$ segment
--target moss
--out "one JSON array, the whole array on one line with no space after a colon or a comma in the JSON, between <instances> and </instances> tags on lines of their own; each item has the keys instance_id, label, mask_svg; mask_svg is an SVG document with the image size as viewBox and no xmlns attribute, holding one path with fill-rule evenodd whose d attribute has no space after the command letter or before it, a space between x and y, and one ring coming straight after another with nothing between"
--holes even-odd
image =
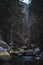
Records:
<instances>
[{"instance_id":1,"label":"moss","mask_svg":"<svg viewBox=\"0 0 43 65\"><path fill-rule=\"evenodd\" d=\"M3 57L4 56L5 57L9 56L8 57L11 55L7 52L3 52L5 53L0 53L0 56Z\"/></svg>"}]
</instances>

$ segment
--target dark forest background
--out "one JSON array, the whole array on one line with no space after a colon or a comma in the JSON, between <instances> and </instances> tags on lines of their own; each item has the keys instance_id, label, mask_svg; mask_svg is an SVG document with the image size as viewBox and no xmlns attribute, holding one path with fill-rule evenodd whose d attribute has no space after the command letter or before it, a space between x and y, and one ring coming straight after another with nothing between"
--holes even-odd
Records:
<instances>
[{"instance_id":1,"label":"dark forest background","mask_svg":"<svg viewBox=\"0 0 43 65\"><path fill-rule=\"evenodd\" d=\"M23 29L23 23L21 21L22 21L22 18L24 15L22 11L21 6L19 2L19 0L0 0L0 34L5 42L7 42L8 44L11 43L11 31L13 29L13 32L12 31L13 35L12 35L12 38L13 38L13 44L14 46L17 47L17 46L21 46L23 42L21 41L26 40L26 35L25 36L22 36L22 34L23 32L22 32L23 30L22 29ZM30 39L28 39L28 44L30 43L31 45L32 43L37 44L40 47L41 50L43 50L43 0L32 0L32 1L29 8L29 16L31 16L29 18L31 22L35 21L35 23L32 24L32 26L30 27ZM11 27L11 26L13 26ZM13 28L12 27L13 27ZM12 28L12 29L11 29ZM28 35L27 35L28 36ZM30 41L30 42L29 41Z\"/></svg>"}]
</instances>

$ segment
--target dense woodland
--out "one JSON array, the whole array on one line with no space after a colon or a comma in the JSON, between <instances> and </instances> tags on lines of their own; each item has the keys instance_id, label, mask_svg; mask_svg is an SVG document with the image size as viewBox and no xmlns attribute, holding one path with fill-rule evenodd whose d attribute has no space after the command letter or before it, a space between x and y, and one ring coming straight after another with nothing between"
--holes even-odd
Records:
<instances>
[{"instance_id":1,"label":"dense woodland","mask_svg":"<svg viewBox=\"0 0 43 65\"><path fill-rule=\"evenodd\" d=\"M27 45L34 43L34 44L37 44L40 48L43 49L43 0L32 0L31 4L30 4L30 7L29 7L29 14L28 15L29 15L29 21L28 22L32 23L32 25L30 26L30 28L28 28L26 31L27 31L28 29L31 29L29 30L30 34L28 33L28 34L26 34L23 36L23 23L22 23L22 17L24 17L24 13L22 12L22 8L19 2L19 0L0 0L0 34L2 36L3 40L9 44L11 43L11 32L12 32L12 41L13 41L13 44L15 47L21 46L23 42L23 41L26 41L26 39L28 39L28 41L24 43L27 43ZM30 35L30 36L29 35Z\"/></svg>"},{"instance_id":2,"label":"dense woodland","mask_svg":"<svg viewBox=\"0 0 43 65\"><path fill-rule=\"evenodd\" d=\"M42 50L43 48L43 0L32 0L32 2L30 6L30 10L33 11L34 15L35 14L36 19L38 23L38 28L39 32L38 30L39 39L38 37L39 42L38 44Z\"/></svg>"}]
</instances>

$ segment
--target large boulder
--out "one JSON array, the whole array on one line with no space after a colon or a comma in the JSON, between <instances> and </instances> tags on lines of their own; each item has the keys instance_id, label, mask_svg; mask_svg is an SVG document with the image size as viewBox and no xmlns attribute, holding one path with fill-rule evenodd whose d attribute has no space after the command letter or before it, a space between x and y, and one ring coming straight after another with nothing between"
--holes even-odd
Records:
<instances>
[{"instance_id":1,"label":"large boulder","mask_svg":"<svg viewBox=\"0 0 43 65\"><path fill-rule=\"evenodd\" d=\"M10 49L9 45L5 42L2 40L0 40L0 47L2 47L8 50L9 49Z\"/></svg>"}]
</instances>

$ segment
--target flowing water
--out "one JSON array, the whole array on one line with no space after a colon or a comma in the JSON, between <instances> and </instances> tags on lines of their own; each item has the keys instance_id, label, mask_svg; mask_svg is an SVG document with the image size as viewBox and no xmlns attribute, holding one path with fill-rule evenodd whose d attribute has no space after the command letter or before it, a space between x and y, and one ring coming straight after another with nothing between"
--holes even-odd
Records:
<instances>
[{"instance_id":1,"label":"flowing water","mask_svg":"<svg viewBox=\"0 0 43 65\"><path fill-rule=\"evenodd\" d=\"M43 65L43 62L16 62L14 63L6 63L2 64L4 63L1 64L0 62L0 65Z\"/></svg>"},{"instance_id":2,"label":"flowing water","mask_svg":"<svg viewBox=\"0 0 43 65\"><path fill-rule=\"evenodd\" d=\"M23 26L22 35L24 38L25 36L27 40L28 38L30 43L30 28L33 22L31 21L30 23L30 17L29 12L29 8L32 0L20 0L20 4L22 7L21 6L23 15L22 20ZM24 43L24 44L28 44L26 43L28 42Z\"/></svg>"},{"instance_id":3,"label":"flowing water","mask_svg":"<svg viewBox=\"0 0 43 65\"><path fill-rule=\"evenodd\" d=\"M30 27L33 23L34 22L30 22L29 15L29 4L32 2L30 1L29 0L28 5L25 1L27 0L23 1L22 2L23 7L22 5L23 9L22 7L23 11L23 13L24 15L22 19L23 25L23 35L27 33L28 33L29 36L30 34ZM5 64L1 63L0 64L1 65L41 65L43 62L38 61L36 62L28 62L30 61L26 62L22 61L17 62L19 61L15 61L12 63L3 63ZM11 31L11 46L12 44L12 29ZM20 1L21 1L22 0L20 0Z\"/></svg>"}]
</instances>

